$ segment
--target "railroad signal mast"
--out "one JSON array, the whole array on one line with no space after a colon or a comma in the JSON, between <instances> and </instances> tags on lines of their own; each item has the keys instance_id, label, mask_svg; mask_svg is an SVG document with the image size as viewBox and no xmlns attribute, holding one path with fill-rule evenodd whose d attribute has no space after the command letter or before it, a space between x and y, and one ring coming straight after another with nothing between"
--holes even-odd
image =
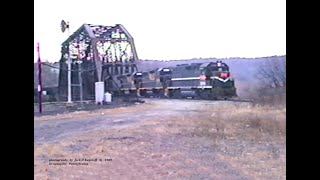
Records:
<instances>
[{"instance_id":1,"label":"railroad signal mast","mask_svg":"<svg viewBox=\"0 0 320 180\"><path fill-rule=\"evenodd\" d=\"M68 50L68 60L66 62L68 66L68 101L66 102L71 103L72 103L71 85L71 64L72 62L71 57L70 50ZM63 19L61 22L61 30L63 34L67 29L68 33L68 38L70 35L69 21L67 24Z\"/></svg>"}]
</instances>

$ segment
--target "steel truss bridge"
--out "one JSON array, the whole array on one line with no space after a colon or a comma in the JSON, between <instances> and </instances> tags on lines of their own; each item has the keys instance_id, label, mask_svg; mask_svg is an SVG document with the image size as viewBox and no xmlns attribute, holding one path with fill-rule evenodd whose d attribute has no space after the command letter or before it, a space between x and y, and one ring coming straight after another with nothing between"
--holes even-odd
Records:
<instances>
[{"instance_id":1,"label":"steel truss bridge","mask_svg":"<svg viewBox=\"0 0 320 180\"><path fill-rule=\"evenodd\" d=\"M114 84L114 76L117 75L136 72L137 71L137 67L135 63L138 59L138 57L133 38L123 25L117 24L114 26L108 26L88 24L84 24L72 34L62 43L60 64L59 81L59 92L60 100L65 100L67 97L68 81L67 75L68 73L67 62L69 55L72 61L71 68L72 100L76 100L79 99L79 94L80 90L77 86L81 84L80 88L82 88L83 95L83 99L91 99L94 97L95 89L95 82L105 81L105 89L113 88Z\"/></svg>"}]
</instances>

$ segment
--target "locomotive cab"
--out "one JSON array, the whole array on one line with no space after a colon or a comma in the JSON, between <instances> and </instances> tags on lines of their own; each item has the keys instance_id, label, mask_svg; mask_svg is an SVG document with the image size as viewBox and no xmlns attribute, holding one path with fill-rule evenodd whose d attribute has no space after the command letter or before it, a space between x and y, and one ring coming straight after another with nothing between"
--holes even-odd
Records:
<instances>
[{"instance_id":1,"label":"locomotive cab","mask_svg":"<svg viewBox=\"0 0 320 180\"><path fill-rule=\"evenodd\" d=\"M142 87L143 77L142 72L135 72L133 75L133 81L136 88L141 88Z\"/></svg>"},{"instance_id":2,"label":"locomotive cab","mask_svg":"<svg viewBox=\"0 0 320 180\"><path fill-rule=\"evenodd\" d=\"M162 84L162 85L164 88L169 86L170 82L171 82L172 74L172 70L169 68L161 68L163 69L159 69L159 73L160 81Z\"/></svg>"},{"instance_id":3,"label":"locomotive cab","mask_svg":"<svg viewBox=\"0 0 320 180\"><path fill-rule=\"evenodd\" d=\"M163 69L159 69L159 75L161 84L164 92L164 96L167 97L169 96L169 92L168 87L172 85L171 81L172 77L172 69L168 68L161 68Z\"/></svg>"}]
</instances>

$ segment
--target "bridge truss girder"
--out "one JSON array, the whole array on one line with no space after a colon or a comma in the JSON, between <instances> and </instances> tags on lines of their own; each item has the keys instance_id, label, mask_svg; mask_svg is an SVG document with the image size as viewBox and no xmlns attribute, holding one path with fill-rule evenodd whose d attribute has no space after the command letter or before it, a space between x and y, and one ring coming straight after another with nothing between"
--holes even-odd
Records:
<instances>
[{"instance_id":1,"label":"bridge truss girder","mask_svg":"<svg viewBox=\"0 0 320 180\"><path fill-rule=\"evenodd\" d=\"M78 71L81 67L82 73L81 73L83 88L84 98L87 99L90 97L94 96L94 86L95 82L102 81L113 76L128 73L132 73L138 71L135 62L138 58L133 38L123 25L117 24L114 26L107 26L87 24L83 24L80 28L70 35L67 40L62 43L61 53L59 80L59 92L62 99L66 98L67 90L67 66L66 62L70 54L70 56L73 63L71 68L72 72L72 84L79 84ZM73 99L79 97L79 88L75 87L72 88ZM81 62L81 64L76 64L76 62Z\"/></svg>"}]
</instances>

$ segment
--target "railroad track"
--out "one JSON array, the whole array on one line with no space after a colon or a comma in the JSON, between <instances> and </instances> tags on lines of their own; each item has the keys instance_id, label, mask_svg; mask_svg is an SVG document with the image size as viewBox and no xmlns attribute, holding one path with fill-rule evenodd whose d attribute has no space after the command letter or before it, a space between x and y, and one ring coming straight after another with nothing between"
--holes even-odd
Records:
<instances>
[{"instance_id":1,"label":"railroad track","mask_svg":"<svg viewBox=\"0 0 320 180\"><path fill-rule=\"evenodd\" d=\"M246 99L225 99L227 100L223 100L221 101L226 101L239 102L248 102L253 103L254 101Z\"/></svg>"},{"instance_id":2,"label":"railroad track","mask_svg":"<svg viewBox=\"0 0 320 180\"><path fill-rule=\"evenodd\" d=\"M211 99L207 99L195 98L172 98L156 97L137 97L137 101L143 99L141 100L146 99L166 99L170 100L168 99L183 100L193 100L198 101L196 100L207 101L223 101L240 102L246 102L253 103L254 101L248 99L232 98L222 99L224 98L218 99L214 99L216 100Z\"/></svg>"}]
</instances>

